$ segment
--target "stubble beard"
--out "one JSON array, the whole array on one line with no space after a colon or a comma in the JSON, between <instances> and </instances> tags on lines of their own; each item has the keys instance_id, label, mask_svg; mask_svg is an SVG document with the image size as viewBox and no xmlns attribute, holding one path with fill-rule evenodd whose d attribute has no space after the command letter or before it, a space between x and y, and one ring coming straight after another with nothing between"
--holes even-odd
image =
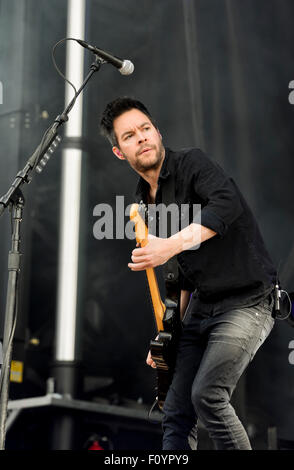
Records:
<instances>
[{"instance_id":1,"label":"stubble beard","mask_svg":"<svg viewBox=\"0 0 294 470\"><path fill-rule=\"evenodd\" d=\"M137 159L133 165L132 165L134 170L141 173L145 173L151 171L149 170L154 170L158 169L162 162L164 155L164 148L162 143L160 143L159 147L153 146L149 147L153 150L155 150L155 158L150 161L144 161L144 153L137 156Z\"/></svg>"}]
</instances>

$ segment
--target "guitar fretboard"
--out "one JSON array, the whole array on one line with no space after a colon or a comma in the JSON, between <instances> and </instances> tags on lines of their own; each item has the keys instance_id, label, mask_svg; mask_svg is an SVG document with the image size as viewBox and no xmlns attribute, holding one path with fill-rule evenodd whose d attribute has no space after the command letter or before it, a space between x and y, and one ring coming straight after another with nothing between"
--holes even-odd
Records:
<instances>
[{"instance_id":1,"label":"guitar fretboard","mask_svg":"<svg viewBox=\"0 0 294 470\"><path fill-rule=\"evenodd\" d=\"M165 304L162 302L155 272L153 268L147 268L146 271L147 279L151 298L154 315L158 332L163 330L163 321L164 315L166 308ZM148 230L146 225L139 213L139 204L133 204L131 208L130 215L131 220L134 222L135 226L136 239L142 248L148 243Z\"/></svg>"}]
</instances>

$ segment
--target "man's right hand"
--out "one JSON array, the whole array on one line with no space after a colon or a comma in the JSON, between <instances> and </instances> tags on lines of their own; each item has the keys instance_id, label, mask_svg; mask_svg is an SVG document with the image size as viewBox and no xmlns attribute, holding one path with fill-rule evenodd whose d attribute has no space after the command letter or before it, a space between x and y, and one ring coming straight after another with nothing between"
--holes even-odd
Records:
<instances>
[{"instance_id":1,"label":"man's right hand","mask_svg":"<svg viewBox=\"0 0 294 470\"><path fill-rule=\"evenodd\" d=\"M146 363L150 366L154 368L156 368L156 364L153 360L151 356L151 351L149 351L146 361Z\"/></svg>"},{"instance_id":2,"label":"man's right hand","mask_svg":"<svg viewBox=\"0 0 294 470\"><path fill-rule=\"evenodd\" d=\"M156 368L156 364L153 360L151 355L151 351L149 351L146 361L146 363L150 366L154 368ZM158 334L157 337L156 336L155 340L158 340L159 336Z\"/></svg>"}]
</instances>

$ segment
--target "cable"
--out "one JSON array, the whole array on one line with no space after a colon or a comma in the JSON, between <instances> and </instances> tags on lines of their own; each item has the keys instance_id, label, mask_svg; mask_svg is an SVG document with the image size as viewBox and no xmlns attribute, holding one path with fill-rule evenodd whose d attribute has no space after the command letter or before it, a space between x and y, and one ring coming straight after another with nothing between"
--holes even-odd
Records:
<instances>
[{"instance_id":1,"label":"cable","mask_svg":"<svg viewBox=\"0 0 294 470\"><path fill-rule=\"evenodd\" d=\"M75 87L70 80L65 77L65 76L60 70L57 65L54 54L56 49L57 48L59 44L68 40L72 40L77 42L75 38L63 38L54 45L51 52L51 56L52 58L53 64L58 74L74 89L75 95L77 94L77 91Z\"/></svg>"},{"instance_id":2,"label":"cable","mask_svg":"<svg viewBox=\"0 0 294 470\"><path fill-rule=\"evenodd\" d=\"M278 320L285 320L289 318L291 312L292 306L292 302L289 295L287 291L281 289L280 287L279 274L280 272L281 260L280 260L278 265L275 285L274 292L275 299L274 300L274 306L275 318ZM281 314L281 295L283 292L286 296L289 304L289 310L285 315ZM283 304L282 311L286 310L285 309L284 305L284 301L282 302Z\"/></svg>"},{"instance_id":3,"label":"cable","mask_svg":"<svg viewBox=\"0 0 294 470\"><path fill-rule=\"evenodd\" d=\"M274 317L278 320L284 320L288 319L291 313L292 307L292 302L290 297L287 291L283 290L279 290L280 294L283 293L285 294L288 300L289 304L289 310L287 314L285 316L281 315L276 315L276 317Z\"/></svg>"},{"instance_id":4,"label":"cable","mask_svg":"<svg viewBox=\"0 0 294 470\"><path fill-rule=\"evenodd\" d=\"M73 83L67 78L65 76L61 71L58 66L55 57L55 52L57 47L62 43L69 40L78 41L74 38L64 38L60 40L52 47L51 55L53 64L58 74L73 88L74 92L74 96L73 101L71 107L68 111L68 113L73 106L74 106L76 99L78 95L77 90ZM48 133L51 129L51 125L45 132L43 136L39 146L40 150L42 149L43 145ZM39 155L38 155L34 162L34 165L32 169L35 170L39 162Z\"/></svg>"}]
</instances>

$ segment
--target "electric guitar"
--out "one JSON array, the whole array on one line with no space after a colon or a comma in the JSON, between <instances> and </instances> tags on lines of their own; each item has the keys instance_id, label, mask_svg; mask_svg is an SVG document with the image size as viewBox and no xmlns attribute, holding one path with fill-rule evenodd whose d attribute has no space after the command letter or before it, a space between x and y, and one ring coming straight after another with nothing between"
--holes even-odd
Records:
<instances>
[{"instance_id":1,"label":"electric guitar","mask_svg":"<svg viewBox=\"0 0 294 470\"><path fill-rule=\"evenodd\" d=\"M151 357L156 364L157 376L157 395L156 400L160 409L162 409L172 378L175 364L177 347L179 336L181 329L181 323L177 303L169 299L163 302L161 297L155 272L153 268L147 268L146 272L148 284L158 336L150 342ZM146 216L146 207L142 204L132 204L130 212L130 218L135 225L136 240L142 248L148 243L148 229L145 222Z\"/></svg>"}]
</instances>

